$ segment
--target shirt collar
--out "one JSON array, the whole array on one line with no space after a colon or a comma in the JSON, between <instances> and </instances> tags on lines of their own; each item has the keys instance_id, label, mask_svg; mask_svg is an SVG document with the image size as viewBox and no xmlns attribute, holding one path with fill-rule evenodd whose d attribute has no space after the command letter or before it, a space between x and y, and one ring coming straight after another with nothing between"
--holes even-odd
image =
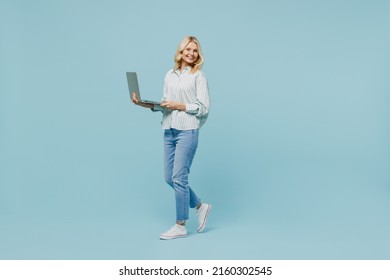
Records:
<instances>
[{"instance_id":1,"label":"shirt collar","mask_svg":"<svg viewBox=\"0 0 390 280\"><path fill-rule=\"evenodd\" d=\"M183 72L190 72L192 68L191 66L187 66L185 67ZM180 68L174 68L173 71L174 72L180 73Z\"/></svg>"}]
</instances>

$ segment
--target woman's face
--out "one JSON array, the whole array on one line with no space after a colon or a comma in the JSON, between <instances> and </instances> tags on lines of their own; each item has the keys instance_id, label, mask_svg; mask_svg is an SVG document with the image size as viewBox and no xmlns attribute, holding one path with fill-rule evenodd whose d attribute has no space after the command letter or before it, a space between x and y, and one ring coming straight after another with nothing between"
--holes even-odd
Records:
<instances>
[{"instance_id":1,"label":"woman's face","mask_svg":"<svg viewBox=\"0 0 390 280\"><path fill-rule=\"evenodd\" d=\"M182 59L185 65L193 65L197 60L199 55L198 52L198 47L196 43L192 42L190 42L184 49L182 52Z\"/></svg>"}]
</instances>

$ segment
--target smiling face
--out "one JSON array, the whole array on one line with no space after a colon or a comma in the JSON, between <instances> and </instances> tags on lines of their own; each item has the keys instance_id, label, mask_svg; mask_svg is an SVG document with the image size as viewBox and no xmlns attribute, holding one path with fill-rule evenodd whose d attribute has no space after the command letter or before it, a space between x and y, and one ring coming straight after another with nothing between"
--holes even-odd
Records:
<instances>
[{"instance_id":1,"label":"smiling face","mask_svg":"<svg viewBox=\"0 0 390 280\"><path fill-rule=\"evenodd\" d=\"M198 47L196 43L193 42L189 42L182 52L182 67L188 66L192 66L198 59L199 55L198 51Z\"/></svg>"}]
</instances>

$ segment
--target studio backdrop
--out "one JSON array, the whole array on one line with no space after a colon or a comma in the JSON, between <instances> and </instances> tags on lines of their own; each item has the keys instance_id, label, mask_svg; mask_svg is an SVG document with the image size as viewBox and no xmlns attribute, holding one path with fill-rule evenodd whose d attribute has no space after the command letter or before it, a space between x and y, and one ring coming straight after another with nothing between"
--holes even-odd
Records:
<instances>
[{"instance_id":1,"label":"studio backdrop","mask_svg":"<svg viewBox=\"0 0 390 280\"><path fill-rule=\"evenodd\" d=\"M0 7L0 259L388 259L390 255L390 180L389 176L390 158L390 1L284 1L164 1L104 0L92 1L2 0ZM164 183L161 114L135 106L130 101L125 72L137 71L141 92L145 98L159 100L162 96L164 75L173 65L173 58L177 45L185 35L195 35L202 45L205 58L204 71L207 75L211 101L209 119L200 132L199 145L189 179L201 198L213 204L208 230L202 235L190 230L187 239L164 242L157 238L175 218L173 191ZM196 218L193 212L188 226L195 228Z\"/></svg>"}]
</instances>

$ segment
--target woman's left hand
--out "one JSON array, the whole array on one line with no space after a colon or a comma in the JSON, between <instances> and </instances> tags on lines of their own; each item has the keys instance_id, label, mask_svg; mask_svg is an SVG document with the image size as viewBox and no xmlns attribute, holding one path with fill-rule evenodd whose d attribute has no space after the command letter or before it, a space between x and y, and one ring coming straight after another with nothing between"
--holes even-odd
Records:
<instances>
[{"instance_id":1,"label":"woman's left hand","mask_svg":"<svg viewBox=\"0 0 390 280\"><path fill-rule=\"evenodd\" d=\"M176 110L185 111L186 109L186 107L184 103L180 103L172 101L166 100L159 105L161 106L171 110Z\"/></svg>"}]
</instances>

